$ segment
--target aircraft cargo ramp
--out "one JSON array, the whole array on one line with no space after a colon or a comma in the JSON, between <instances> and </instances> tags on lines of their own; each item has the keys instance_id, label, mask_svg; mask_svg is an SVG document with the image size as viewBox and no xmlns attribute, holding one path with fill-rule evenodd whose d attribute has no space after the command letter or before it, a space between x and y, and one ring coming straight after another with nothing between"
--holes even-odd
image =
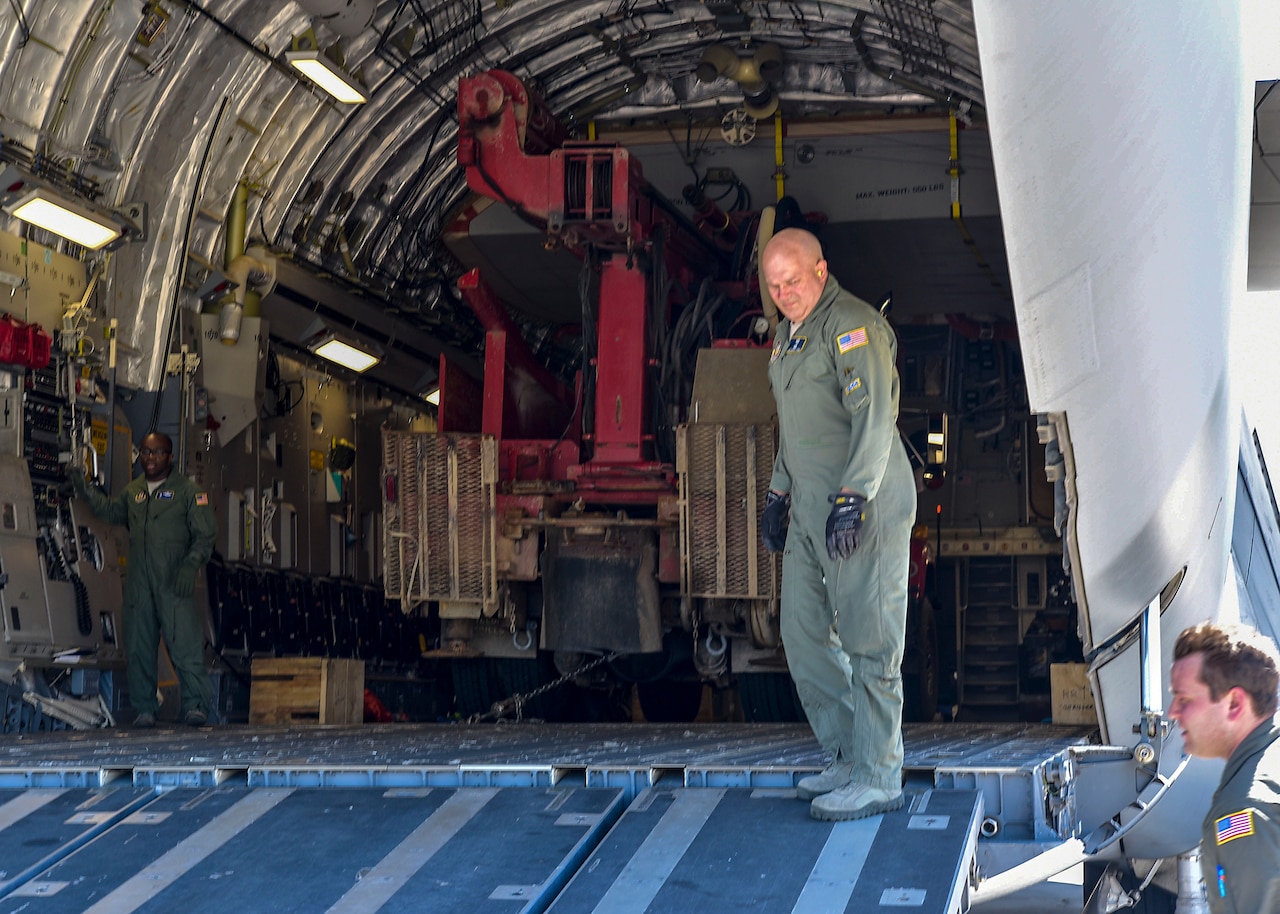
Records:
<instances>
[{"instance_id":1,"label":"aircraft cargo ramp","mask_svg":"<svg viewBox=\"0 0 1280 914\"><path fill-rule=\"evenodd\" d=\"M825 764L806 727L794 725L429 725L70 732L21 735L0 746L0 913L163 911L541 911L576 912L743 911L964 911L979 842L1049 841L1040 798L1043 766L1086 735L1086 729L1027 725L916 725L905 728L909 800L900 812L835 825L812 820L794 794L795 781Z\"/></svg>"}]
</instances>

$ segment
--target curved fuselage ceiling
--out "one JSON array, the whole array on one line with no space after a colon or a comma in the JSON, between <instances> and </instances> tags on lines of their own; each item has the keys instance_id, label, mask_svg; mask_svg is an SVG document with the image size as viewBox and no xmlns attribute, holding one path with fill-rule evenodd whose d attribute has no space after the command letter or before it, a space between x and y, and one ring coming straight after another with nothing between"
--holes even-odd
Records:
<instances>
[{"instance_id":1,"label":"curved fuselage ceiling","mask_svg":"<svg viewBox=\"0 0 1280 914\"><path fill-rule=\"evenodd\" d=\"M501 66L527 82L570 129L583 133L644 124L681 135L749 101L762 114L776 96L786 123L851 116L900 118L952 110L980 124L983 107L972 15L969 3L757 3L448 0L414 4L359 2L163 2L146 6L36 0L19 20L6 8L0 58L0 127L8 154L40 166L53 160L106 205L147 202L150 238L118 249L108 262L107 310L121 317L121 340L130 355L121 366L121 383L152 389L160 380L169 316L224 258L225 218L239 183L248 184L247 234L311 269L331 274L375 312L394 312L382 335L392 338L398 326L429 355L478 347L478 329L439 298L455 267L440 238L467 193L456 160L456 84L459 76ZM337 103L286 64L286 52L309 43L340 58L369 94L366 105ZM736 65L767 43L777 51L765 85ZM730 64L696 75L708 47L728 48Z\"/></svg>"},{"instance_id":2,"label":"curved fuselage ceiling","mask_svg":"<svg viewBox=\"0 0 1280 914\"><path fill-rule=\"evenodd\" d=\"M53 168L106 205L146 202L154 231L145 243L126 245L108 261L107 310L121 317L122 384L151 389L159 385L169 316L225 257L225 218L240 182L248 185L248 235L313 270L337 276L373 315L379 334L427 357L479 347L479 331L447 293L456 265L441 238L467 193L455 159L457 78L496 66L513 72L544 97L551 111L579 135L647 126L671 138L667 151L694 150L726 112L744 105L758 116L766 143L774 101L788 136L829 119L855 117L897 131L921 115L958 114L962 123L983 129L986 115L972 7L968 0L831 0L781 3L687 0L446 0L409 4L356 0L159 2L140 6L75 0L38 0L4 10L0 25L0 127L6 156ZM337 103L286 63L288 51L309 46L333 54L368 92L366 105ZM1250 239L1259 268L1253 286L1269 286L1265 219Z\"/></svg>"},{"instance_id":3,"label":"curved fuselage ceiling","mask_svg":"<svg viewBox=\"0 0 1280 914\"><path fill-rule=\"evenodd\" d=\"M153 391L161 383L175 314L201 306L195 292L247 239L290 259L271 323L277 339L299 345L316 302L333 293L338 313L388 349L382 377L393 385L421 375L442 352L475 365L484 334L451 286L488 231L504 252L521 229L502 226L499 206L481 220L457 162L457 79L494 67L511 71L542 96L551 112L577 136L648 134L654 176L715 164L706 143L714 130L718 154L729 155L750 126L764 143L765 170L752 179L761 198L786 180L806 210L839 209L824 240L838 272L862 273L871 290L894 289L896 309L1012 316L1014 294L1071 296L1103 279L1084 254L1030 280L1035 252L1008 276L998 210L974 12L969 0L832 0L764 3L723 0L441 0L426 3L214 0L108 5L87 0L37 0L5 9L0 24L0 121L4 157L117 211L145 203L147 235L94 260L103 277L101 311L120 322L120 384ZM1036 408L1057 409L1110 356L1111 328L1100 324L1079 336L1075 361L1047 367L1032 350ZM288 65L289 52L311 50L337 60L369 98L363 105L336 102ZM1098 170L1100 144L1125 157L1123 137L1101 137L1084 115L1063 122L1057 153ZM914 132L923 138L910 149L929 178L871 181L864 163L878 158L898 167L911 158L899 147L876 151L877 135ZM1126 599L1093 643L1101 643L1159 584L1120 570L1114 576ZM1223 334L1214 330L1214 357L1171 379L1176 388L1217 388ZM964 183L976 259L946 220L954 179ZM1095 520L1096 567L1131 562L1112 528ZM535 316L552 317L566 286L550 277L520 305ZM841 167L842 147L829 136L866 134L858 167ZM1040 229L1061 217L1036 208L1034 192L1014 201L1031 207L1019 222ZM1206 406L1186 436L1213 440L1223 423L1206 424ZM228 229L237 190L247 191L244 229ZM779 128L789 137L788 160L774 164L771 138ZM959 128L962 162L953 168L947 126ZM1197 512L1211 512L1188 481L1179 492ZM1011 163L1020 137L1004 124L1004 153ZM912 203L933 208L943 218L913 220ZM466 245L450 239L459 222L475 226ZM754 115L752 124L722 120L737 109ZM1152 134L1156 122L1136 119L1132 131ZM1167 469L1180 479L1195 468L1184 462ZM1052 92L1033 96L1040 110L1053 105ZM948 257L929 239L947 232ZM1231 265L1216 258L1215 276L1227 277ZM1105 427L1090 443L1115 440ZM6 217L0 229L24 230Z\"/></svg>"}]
</instances>

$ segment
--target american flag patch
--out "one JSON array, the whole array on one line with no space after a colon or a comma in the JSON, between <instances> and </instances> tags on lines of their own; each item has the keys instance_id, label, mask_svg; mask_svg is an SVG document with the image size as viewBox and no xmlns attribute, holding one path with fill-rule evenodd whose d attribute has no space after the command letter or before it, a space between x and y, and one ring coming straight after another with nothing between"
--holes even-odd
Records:
<instances>
[{"instance_id":1,"label":"american flag patch","mask_svg":"<svg viewBox=\"0 0 1280 914\"><path fill-rule=\"evenodd\" d=\"M867 333L865 327L861 327L854 330L844 333L837 337L837 343L839 352L843 354L868 343Z\"/></svg>"},{"instance_id":2,"label":"american flag patch","mask_svg":"<svg viewBox=\"0 0 1280 914\"><path fill-rule=\"evenodd\" d=\"M1254 834L1254 829L1251 810L1244 810L1217 819L1215 823L1216 831L1216 842L1219 846L1235 839L1248 836Z\"/></svg>"},{"instance_id":3,"label":"american flag patch","mask_svg":"<svg viewBox=\"0 0 1280 914\"><path fill-rule=\"evenodd\" d=\"M199 506L207 506L209 502L207 493L201 492L196 495L195 500L195 504Z\"/></svg>"}]
</instances>

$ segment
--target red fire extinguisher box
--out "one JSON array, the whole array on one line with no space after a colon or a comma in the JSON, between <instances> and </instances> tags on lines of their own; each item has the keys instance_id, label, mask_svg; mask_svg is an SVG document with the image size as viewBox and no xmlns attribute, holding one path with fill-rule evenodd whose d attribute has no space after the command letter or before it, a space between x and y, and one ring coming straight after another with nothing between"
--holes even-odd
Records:
<instances>
[{"instance_id":1,"label":"red fire extinguisher box","mask_svg":"<svg viewBox=\"0 0 1280 914\"><path fill-rule=\"evenodd\" d=\"M50 360L52 338L44 329L37 324L26 323L9 314L0 316L0 362L32 369L46 368Z\"/></svg>"}]
</instances>

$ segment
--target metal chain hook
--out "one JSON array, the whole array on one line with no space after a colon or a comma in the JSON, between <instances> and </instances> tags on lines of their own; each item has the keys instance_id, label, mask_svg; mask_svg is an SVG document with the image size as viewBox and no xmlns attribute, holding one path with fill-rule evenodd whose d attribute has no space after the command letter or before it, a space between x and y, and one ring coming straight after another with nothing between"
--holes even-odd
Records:
<instances>
[{"instance_id":1,"label":"metal chain hook","mask_svg":"<svg viewBox=\"0 0 1280 914\"><path fill-rule=\"evenodd\" d=\"M497 721L510 711L515 711L516 722L523 721L523 707L540 696L563 685L572 679L620 656L620 652L615 651L600 656L565 674L526 693L514 693L510 696L494 703L487 712L473 714L467 720L468 725L490 720Z\"/></svg>"}]
</instances>

